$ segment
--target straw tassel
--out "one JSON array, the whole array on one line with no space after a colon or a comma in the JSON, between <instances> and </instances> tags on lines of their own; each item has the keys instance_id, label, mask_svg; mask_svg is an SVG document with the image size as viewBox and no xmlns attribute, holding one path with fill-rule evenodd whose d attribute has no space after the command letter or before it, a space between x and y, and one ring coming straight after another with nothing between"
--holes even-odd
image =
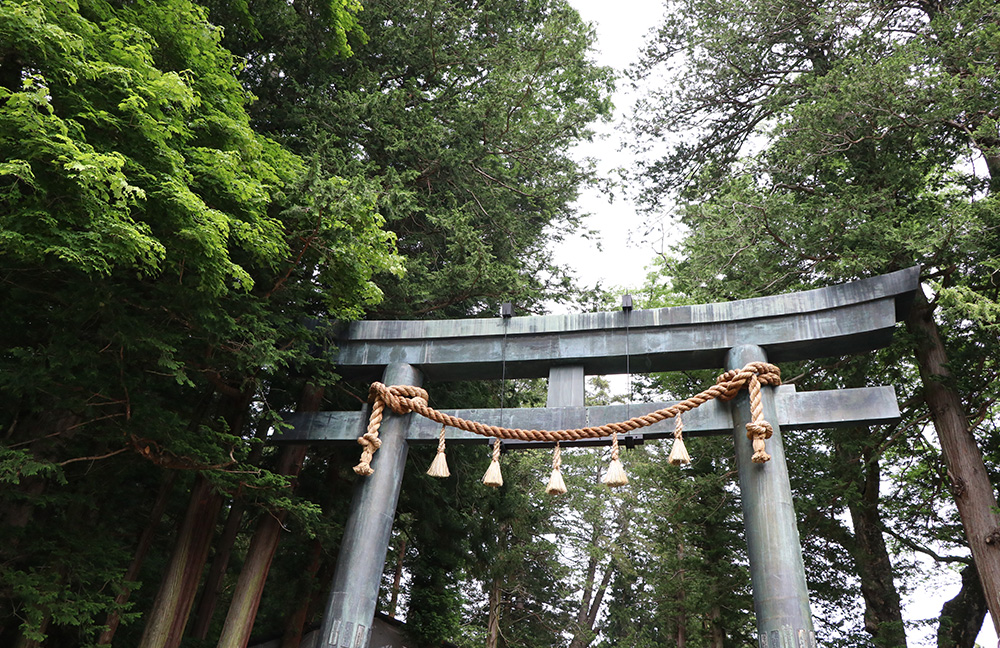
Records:
<instances>
[{"instance_id":1,"label":"straw tassel","mask_svg":"<svg viewBox=\"0 0 1000 648\"><path fill-rule=\"evenodd\" d=\"M628 485L628 480L623 465L619 459L619 453L617 431L612 433L612 447L611 462L607 472L603 479L603 483L610 487L614 487Z\"/></svg>"},{"instance_id":2,"label":"straw tassel","mask_svg":"<svg viewBox=\"0 0 1000 648\"><path fill-rule=\"evenodd\" d=\"M553 495L565 494L567 491L561 472L561 449L558 441L555 447L553 461L553 467L549 482L546 488L546 493Z\"/></svg>"},{"instance_id":3,"label":"straw tassel","mask_svg":"<svg viewBox=\"0 0 1000 648\"><path fill-rule=\"evenodd\" d=\"M690 464L691 460L684 443L682 435L683 429L683 424L679 413L675 419L674 443L672 449L668 458L668 462L672 465L677 466L684 464Z\"/></svg>"},{"instance_id":4,"label":"straw tassel","mask_svg":"<svg viewBox=\"0 0 1000 648\"><path fill-rule=\"evenodd\" d=\"M491 462L482 480L483 484L492 487L499 487L503 485L503 481L499 461L501 445L500 438L495 438Z\"/></svg>"},{"instance_id":5,"label":"straw tassel","mask_svg":"<svg viewBox=\"0 0 1000 648\"><path fill-rule=\"evenodd\" d=\"M445 439L446 425L443 425L439 436L439 442L436 455L430 467L426 473L430 476L440 478L446 478L450 476L450 472L447 463L445 452Z\"/></svg>"}]
</instances>

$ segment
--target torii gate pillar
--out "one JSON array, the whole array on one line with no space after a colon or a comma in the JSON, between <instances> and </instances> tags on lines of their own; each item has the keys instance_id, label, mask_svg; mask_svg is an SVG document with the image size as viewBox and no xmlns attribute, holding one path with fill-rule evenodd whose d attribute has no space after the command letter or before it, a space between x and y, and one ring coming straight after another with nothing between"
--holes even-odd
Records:
<instances>
[{"instance_id":1,"label":"torii gate pillar","mask_svg":"<svg viewBox=\"0 0 1000 648\"><path fill-rule=\"evenodd\" d=\"M783 445L772 387L761 386L761 397L765 420L772 422L773 435L766 445L772 460L762 464L752 463L752 442L747 437L746 424L752 421L748 391L744 390L732 401L733 432L739 476L740 490L760 648L815 648L816 643L809 603L809 597ZM752 362L767 361L766 351L755 345L741 345L730 350L727 356L727 369L739 369Z\"/></svg>"},{"instance_id":2,"label":"torii gate pillar","mask_svg":"<svg viewBox=\"0 0 1000 648\"><path fill-rule=\"evenodd\" d=\"M334 579L324 613L317 646L360 648L368 647L382 572L386 558L408 450L407 436L413 414L398 416L387 409L380 428L381 447L371 462L376 472L355 484L354 494L339 553ZM384 384L421 386L423 378L421 372L409 364L395 363L387 366L383 378Z\"/></svg>"}]
</instances>

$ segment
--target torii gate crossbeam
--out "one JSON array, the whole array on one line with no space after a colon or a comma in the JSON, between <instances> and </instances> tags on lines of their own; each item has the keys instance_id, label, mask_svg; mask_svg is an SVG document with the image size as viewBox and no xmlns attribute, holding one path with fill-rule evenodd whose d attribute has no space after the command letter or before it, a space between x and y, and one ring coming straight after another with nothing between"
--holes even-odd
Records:
<instances>
[{"instance_id":1,"label":"torii gate crossbeam","mask_svg":"<svg viewBox=\"0 0 1000 648\"><path fill-rule=\"evenodd\" d=\"M427 380L459 380L510 377L550 377L547 408L461 411L460 416L509 427L561 429L624 419L625 406L588 409L582 405L585 375L625 373L626 359L635 373L691 369L737 369L752 361L782 362L859 353L888 345L897 321L904 317L920 281L917 267L823 289L732 302L641 311L497 319L361 322L349 323L338 339L337 366L342 376L416 385ZM729 403L712 402L685 414L685 432L693 435L732 432L736 449L760 648L815 648L815 637L780 430L883 423L898 420L898 408L891 386L799 394L790 386L762 388L765 417L775 428L768 446L772 459L766 464L753 464L744 425L751 419L745 392ZM382 423L382 446L372 465L376 473L357 484L318 645L330 648L363 648L367 646L409 442L436 441L438 427L414 415L387 415ZM277 442L352 443L363 431L366 414L335 412L297 415ZM623 440L627 444L668 435L666 430L653 427ZM458 442L482 438L452 429L447 438ZM632 416L664 404L629 404Z\"/></svg>"}]
</instances>

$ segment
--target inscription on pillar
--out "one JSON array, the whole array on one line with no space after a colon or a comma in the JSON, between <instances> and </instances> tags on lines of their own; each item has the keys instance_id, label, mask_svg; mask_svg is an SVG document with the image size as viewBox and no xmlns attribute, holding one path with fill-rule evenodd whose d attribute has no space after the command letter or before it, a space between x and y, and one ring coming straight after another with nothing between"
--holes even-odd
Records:
<instances>
[{"instance_id":1,"label":"inscription on pillar","mask_svg":"<svg viewBox=\"0 0 1000 648\"><path fill-rule=\"evenodd\" d=\"M367 644L367 637L366 626L358 624L355 635L355 639L353 644L353 648L366 648Z\"/></svg>"},{"instance_id":2,"label":"inscription on pillar","mask_svg":"<svg viewBox=\"0 0 1000 648\"><path fill-rule=\"evenodd\" d=\"M816 643L815 632L807 629L801 628L794 632L790 626L782 626L782 630L770 630L770 640L767 632L761 632L759 635L759 648L816 648Z\"/></svg>"},{"instance_id":3,"label":"inscription on pillar","mask_svg":"<svg viewBox=\"0 0 1000 648\"><path fill-rule=\"evenodd\" d=\"M341 648L351 648L352 631L354 623L349 621L344 624L344 631L342 637L342 641L340 644Z\"/></svg>"},{"instance_id":4,"label":"inscription on pillar","mask_svg":"<svg viewBox=\"0 0 1000 648\"><path fill-rule=\"evenodd\" d=\"M337 646L337 642L340 628L341 624L341 620L333 620L326 643L327 646Z\"/></svg>"}]
</instances>

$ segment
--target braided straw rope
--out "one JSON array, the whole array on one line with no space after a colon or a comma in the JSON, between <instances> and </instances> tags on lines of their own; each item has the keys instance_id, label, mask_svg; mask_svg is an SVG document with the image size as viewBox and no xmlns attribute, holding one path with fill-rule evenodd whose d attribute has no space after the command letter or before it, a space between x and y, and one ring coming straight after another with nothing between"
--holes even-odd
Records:
<instances>
[{"instance_id":1,"label":"braided straw rope","mask_svg":"<svg viewBox=\"0 0 1000 648\"><path fill-rule=\"evenodd\" d=\"M439 437L437 452L426 474L434 477L445 478L450 476L450 471L448 468L445 451L446 449L446 442L445 438L446 434L447 426L442 425Z\"/></svg>"},{"instance_id":2,"label":"braided straw rope","mask_svg":"<svg viewBox=\"0 0 1000 648\"><path fill-rule=\"evenodd\" d=\"M752 362L740 369L727 371L719 376L713 386L681 402L645 415L633 417L625 421L598 426L553 431L516 429L489 425L452 416L429 407L427 392L421 388L405 385L387 386L379 382L372 383L369 396L372 407L367 432L357 440L363 447L361 461L354 469L357 474L365 476L372 474L370 463L373 455L381 444L378 433L385 405L398 415L413 412L447 426L488 437L529 441L554 442L597 438L628 433L660 422L696 408L710 400L716 399L727 401L735 397L742 388L748 388L750 393L752 422L747 424L748 436L753 442L754 450L753 461L761 463L771 459L764 450L764 441L774 433L771 425L764 420L760 392L760 385L781 385L780 370L776 365L763 362Z\"/></svg>"},{"instance_id":3,"label":"braided straw rope","mask_svg":"<svg viewBox=\"0 0 1000 648\"><path fill-rule=\"evenodd\" d=\"M748 386L750 401L752 421L746 425L748 439L752 440L753 449L752 462L757 463L764 463L770 460L771 456L765 451L765 440L771 438L773 431L772 427L763 417L763 408L760 387L760 380L756 375L752 375Z\"/></svg>"},{"instance_id":4,"label":"braided straw rope","mask_svg":"<svg viewBox=\"0 0 1000 648\"><path fill-rule=\"evenodd\" d=\"M491 462L482 480L482 484L493 487L499 487L503 485L503 480L499 462L501 451L501 440L497 437L494 441Z\"/></svg>"},{"instance_id":5,"label":"braided straw rope","mask_svg":"<svg viewBox=\"0 0 1000 648\"><path fill-rule=\"evenodd\" d=\"M603 483L611 487L623 486L628 484L628 480L622 463L619 458L619 452L618 435L617 431L612 431L611 456L611 460L608 470L602 479Z\"/></svg>"}]
</instances>

